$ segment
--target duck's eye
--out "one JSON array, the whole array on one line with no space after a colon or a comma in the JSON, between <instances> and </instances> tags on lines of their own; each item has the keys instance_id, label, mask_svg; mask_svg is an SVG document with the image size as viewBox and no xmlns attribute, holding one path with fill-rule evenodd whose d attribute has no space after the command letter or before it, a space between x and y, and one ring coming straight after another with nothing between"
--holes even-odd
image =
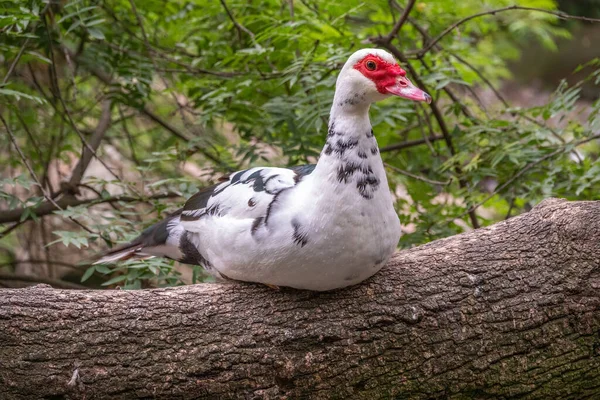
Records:
<instances>
[{"instance_id":1,"label":"duck's eye","mask_svg":"<svg viewBox=\"0 0 600 400\"><path fill-rule=\"evenodd\" d=\"M374 61L370 60L366 62L366 68L371 71L374 71L376 69L377 65Z\"/></svg>"}]
</instances>

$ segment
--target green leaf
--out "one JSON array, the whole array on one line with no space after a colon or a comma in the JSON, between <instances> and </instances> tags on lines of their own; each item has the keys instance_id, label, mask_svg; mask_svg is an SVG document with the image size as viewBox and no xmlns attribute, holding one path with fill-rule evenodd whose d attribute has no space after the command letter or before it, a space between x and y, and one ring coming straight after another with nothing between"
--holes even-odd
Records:
<instances>
[{"instance_id":1,"label":"green leaf","mask_svg":"<svg viewBox=\"0 0 600 400\"><path fill-rule=\"evenodd\" d=\"M95 270L100 273L105 275L113 272L113 270L107 266L103 264L99 264L95 266Z\"/></svg>"},{"instance_id":2,"label":"green leaf","mask_svg":"<svg viewBox=\"0 0 600 400\"><path fill-rule=\"evenodd\" d=\"M101 286L107 286L124 281L127 279L127 275L118 275L101 284Z\"/></svg>"},{"instance_id":3,"label":"green leaf","mask_svg":"<svg viewBox=\"0 0 600 400\"><path fill-rule=\"evenodd\" d=\"M83 282L87 281L93 274L95 271L95 266L91 266L87 268L80 281Z\"/></svg>"},{"instance_id":4,"label":"green leaf","mask_svg":"<svg viewBox=\"0 0 600 400\"><path fill-rule=\"evenodd\" d=\"M41 104L46 104L46 101L40 97L9 89L0 88L0 95L13 97L18 101L22 99L22 98L35 101L36 103Z\"/></svg>"},{"instance_id":5,"label":"green leaf","mask_svg":"<svg viewBox=\"0 0 600 400\"><path fill-rule=\"evenodd\" d=\"M104 40L105 38L105 36L103 32L97 28L93 27L89 27L91 28L88 28L88 32L91 37L98 40Z\"/></svg>"}]
</instances>

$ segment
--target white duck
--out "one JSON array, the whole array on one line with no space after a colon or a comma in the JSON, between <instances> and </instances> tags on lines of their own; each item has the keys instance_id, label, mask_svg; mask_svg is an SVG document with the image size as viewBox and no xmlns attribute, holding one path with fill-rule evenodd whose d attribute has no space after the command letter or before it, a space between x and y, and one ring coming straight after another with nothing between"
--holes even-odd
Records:
<instances>
[{"instance_id":1,"label":"white duck","mask_svg":"<svg viewBox=\"0 0 600 400\"><path fill-rule=\"evenodd\" d=\"M417 101L431 102L431 97L408 81L405 72L387 51L375 49L363 49L353 54L343 67L337 80L326 143L317 164L290 168L258 167L233 173L222 183L202 190L188 200L183 208L164 220L146 229L138 238L107 253L96 263L105 263L137 257L162 256L186 263L200 265L217 277L311 290L324 291L356 284L370 277L382 268L395 250L401 233L399 221L388 186L383 164L368 116L370 104L394 95Z\"/></svg>"}]
</instances>

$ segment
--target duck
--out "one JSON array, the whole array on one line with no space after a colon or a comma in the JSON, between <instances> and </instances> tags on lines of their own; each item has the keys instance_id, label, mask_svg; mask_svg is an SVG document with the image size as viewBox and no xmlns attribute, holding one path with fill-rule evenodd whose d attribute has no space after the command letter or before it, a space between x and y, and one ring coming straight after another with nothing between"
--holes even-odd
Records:
<instances>
[{"instance_id":1,"label":"duck","mask_svg":"<svg viewBox=\"0 0 600 400\"><path fill-rule=\"evenodd\" d=\"M315 291L328 291L358 284L377 273L395 252L401 235L401 228L377 143L369 118L370 104L395 96L414 101L431 103L431 96L411 83L404 70L389 52L379 49L361 49L351 55L337 77L325 143L316 164L288 167L255 167L232 173L216 184L201 190L188 199L182 208L145 230L135 239L105 252L94 264L116 263L123 260L162 257L193 265L201 265L209 274L221 279L259 283L274 287L286 287Z\"/></svg>"}]
</instances>

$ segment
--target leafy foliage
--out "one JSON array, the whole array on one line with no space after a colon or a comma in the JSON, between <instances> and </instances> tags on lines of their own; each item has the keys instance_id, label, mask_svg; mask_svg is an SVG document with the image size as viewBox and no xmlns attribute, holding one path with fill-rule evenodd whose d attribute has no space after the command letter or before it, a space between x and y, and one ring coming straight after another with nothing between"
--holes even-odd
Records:
<instances>
[{"instance_id":1,"label":"leafy foliage","mask_svg":"<svg viewBox=\"0 0 600 400\"><path fill-rule=\"evenodd\" d=\"M482 106L477 93L511 76L506 63L519 57L522 42L531 40L555 50L555 39L570 34L552 13L519 10L483 15L456 26L424 53L419 52L450 26L473 15L513 5L556 10L552 0L480 0L410 2L410 17L390 43L382 42L407 5L394 1L320 0L246 2L242 0L192 1L71 0L63 2L0 0L0 23L3 76L0 91L6 134L1 137L0 161L4 166L0 188L1 209L21 211L6 221L0 242L7 247L24 246L19 230L53 217L53 234L41 246L94 247L118 243L134 237L142 225L149 225L177 208L183 199L223 173L243 167L268 163L288 165L315 161L322 146L337 72L348 56L370 40L395 51L408 60L413 80L420 81L436 100L432 108L395 100L373 106L372 121L397 199L397 209L407 232L399 245L407 247L455 234L523 212L547 196L574 199L593 199L600 190L598 137L600 100L593 102L588 119L574 118L583 85L562 83L545 105L528 108L513 107L501 98ZM82 282L98 276L104 286L118 285L127 288L180 284L185 281L172 261L147 260L119 265L80 268ZM95 149L83 180L71 175L90 147ZM600 65L597 60L586 66L590 85L600 85ZM192 281L203 278L195 267ZM111 123L101 128L106 116Z\"/></svg>"}]
</instances>

